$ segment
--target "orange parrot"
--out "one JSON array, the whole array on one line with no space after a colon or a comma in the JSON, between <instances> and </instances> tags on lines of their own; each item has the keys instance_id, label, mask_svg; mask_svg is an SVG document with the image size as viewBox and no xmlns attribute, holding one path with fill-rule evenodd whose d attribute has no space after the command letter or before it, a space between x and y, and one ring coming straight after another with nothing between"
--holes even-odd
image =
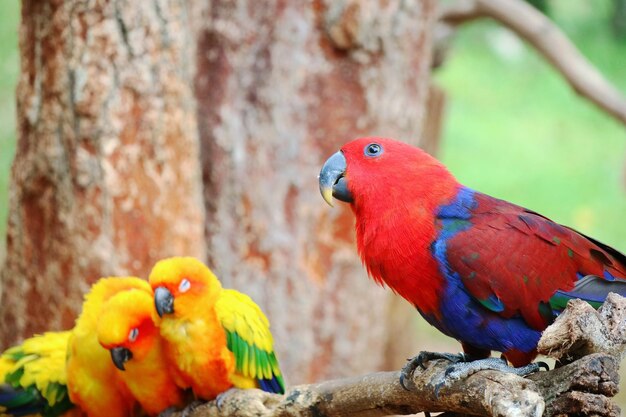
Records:
<instances>
[{"instance_id":1,"label":"orange parrot","mask_svg":"<svg viewBox=\"0 0 626 417\"><path fill-rule=\"evenodd\" d=\"M105 304L102 315L99 320L97 332L99 343L110 352L112 361L118 369L117 374L146 413L150 415L157 415L168 408L184 404L184 393L174 382L166 361L163 341L155 324L158 317L155 310L152 291L148 292L143 288L121 292L115 295Z\"/></svg>"},{"instance_id":2,"label":"orange parrot","mask_svg":"<svg viewBox=\"0 0 626 417\"><path fill-rule=\"evenodd\" d=\"M167 356L176 370L176 382L183 388L191 387L195 395L209 401L230 388L260 388L269 392L284 393L284 382L273 348L273 339L269 329L269 322L259 307L246 295L233 290L223 289L217 277L202 263L195 258L185 257L176 257L159 261L150 273L149 281L154 291L156 310L162 318L159 327L161 335L165 339Z\"/></svg>"},{"instance_id":3,"label":"orange parrot","mask_svg":"<svg viewBox=\"0 0 626 417\"><path fill-rule=\"evenodd\" d=\"M135 414L137 404L132 394L121 379L108 351L99 344L97 335L98 321L105 311L105 305L107 301L117 294L128 291L142 291L149 295L153 292L145 280L133 277L112 277L101 279L94 284L89 292L85 297L83 308L70 337L68 346L67 373L67 381L70 399L75 404L87 413L89 417L127 417Z\"/></svg>"},{"instance_id":4,"label":"orange parrot","mask_svg":"<svg viewBox=\"0 0 626 417\"><path fill-rule=\"evenodd\" d=\"M72 331L50 332L27 339L23 344L9 349L0 356L0 370L4 384L0 386L0 415L16 416L39 415L46 417L71 416L106 417L110 416L123 417L133 416L137 410L136 401L118 375L109 352L98 343L97 332L98 322L105 311L105 304L111 297L133 291L145 293L148 300L152 299L152 290L146 281L135 277L119 278L111 277L98 280L85 297L81 312Z\"/></svg>"}]
</instances>

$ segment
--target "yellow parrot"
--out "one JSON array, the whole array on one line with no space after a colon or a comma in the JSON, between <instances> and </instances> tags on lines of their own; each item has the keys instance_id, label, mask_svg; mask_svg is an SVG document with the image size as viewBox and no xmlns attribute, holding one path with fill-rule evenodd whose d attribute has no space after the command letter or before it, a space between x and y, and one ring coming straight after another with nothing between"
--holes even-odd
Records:
<instances>
[{"instance_id":1,"label":"yellow parrot","mask_svg":"<svg viewBox=\"0 0 626 417\"><path fill-rule=\"evenodd\" d=\"M105 311L105 305L107 301L117 294L128 291L143 291L147 294L152 294L151 288L146 281L135 277L110 277L101 279L92 286L90 291L85 297L82 310L69 339L67 365L67 381L70 400L84 411L90 417L125 417L135 415L137 411L137 403L130 391L120 377L117 369L112 361L109 351L100 345L97 335L98 321Z\"/></svg>"},{"instance_id":2,"label":"yellow parrot","mask_svg":"<svg viewBox=\"0 0 626 417\"><path fill-rule=\"evenodd\" d=\"M107 301L99 319L97 333L100 344L110 352L112 361L118 369L117 374L126 385L143 410L150 415L156 415L171 407L182 406L184 402L184 393L175 383L165 357L164 344L155 323L158 318L154 305L153 293L140 289L120 292Z\"/></svg>"},{"instance_id":3,"label":"yellow parrot","mask_svg":"<svg viewBox=\"0 0 626 417\"><path fill-rule=\"evenodd\" d=\"M269 392L284 393L284 382L273 348L273 338L270 332L268 319L250 297L235 290L223 289L217 277L199 260L189 257L175 257L159 261L150 272L149 281L153 289L156 309L161 319L159 326L160 333L166 342L166 352L168 359L176 370L176 383L183 388L191 387L195 395L209 401L230 388L259 388Z\"/></svg>"}]
</instances>

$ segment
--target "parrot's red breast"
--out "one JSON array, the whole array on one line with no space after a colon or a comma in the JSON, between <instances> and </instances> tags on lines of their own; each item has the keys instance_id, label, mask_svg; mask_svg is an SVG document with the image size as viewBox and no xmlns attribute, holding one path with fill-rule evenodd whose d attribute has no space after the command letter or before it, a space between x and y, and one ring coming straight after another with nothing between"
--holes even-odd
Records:
<instances>
[{"instance_id":1,"label":"parrot's red breast","mask_svg":"<svg viewBox=\"0 0 626 417\"><path fill-rule=\"evenodd\" d=\"M394 151L384 152L384 158L369 158L364 155L363 146L371 141L367 138L344 145L342 151L350 168L345 174L355 201L351 205L356 217L356 233L358 250L370 274L377 282L385 284L426 313L436 313L438 306L439 295L443 286L436 259L432 257L429 248L437 233L432 214L441 203L452 199L459 186L444 166L424 152L414 152L415 148L400 142L394 143ZM403 186L411 177L423 179L409 187ZM409 279L405 277L421 277L418 279ZM369 177L374 181L364 181ZM384 184L393 186L380 186Z\"/></svg>"}]
</instances>

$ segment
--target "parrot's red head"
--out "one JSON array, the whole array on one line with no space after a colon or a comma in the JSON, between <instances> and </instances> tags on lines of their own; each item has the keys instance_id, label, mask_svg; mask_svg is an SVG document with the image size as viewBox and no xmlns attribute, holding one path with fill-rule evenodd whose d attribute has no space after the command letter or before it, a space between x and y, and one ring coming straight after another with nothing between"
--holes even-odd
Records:
<instances>
[{"instance_id":1,"label":"parrot's red head","mask_svg":"<svg viewBox=\"0 0 626 417\"><path fill-rule=\"evenodd\" d=\"M148 291L141 289L131 289L119 292L109 299L103 306L101 315L98 321L97 334L99 343L106 349L110 351L113 362L118 369L125 370L125 364L129 361L137 362L143 360L150 350L159 334L154 321L158 319L155 311L152 292L148 287Z\"/></svg>"},{"instance_id":2,"label":"parrot's red head","mask_svg":"<svg viewBox=\"0 0 626 417\"><path fill-rule=\"evenodd\" d=\"M393 139L377 137L366 137L356 139L346 144L326 161L319 176L320 190L324 199L332 206L332 197L353 204L355 209L366 206L386 207L385 201L394 206L414 198L428 199L432 193L437 194L439 184L453 178L444 165L419 148Z\"/></svg>"},{"instance_id":3,"label":"parrot's red head","mask_svg":"<svg viewBox=\"0 0 626 417\"><path fill-rule=\"evenodd\" d=\"M190 257L172 257L157 262L150 273L149 282L153 289L156 309L159 316L172 315L177 318L201 317L204 311L214 305L222 288L219 281L209 268L196 258Z\"/></svg>"},{"instance_id":4,"label":"parrot's red head","mask_svg":"<svg viewBox=\"0 0 626 417\"><path fill-rule=\"evenodd\" d=\"M450 200L460 185L441 163L417 147L388 138L366 137L353 140L346 144L326 161L320 173L319 184L323 198L332 206L332 197L349 203L356 217L356 234L359 253L371 276L379 283L385 283L409 300L414 294L420 294L424 292L418 281L405 278L428 274L432 277L431 271L438 269L433 260L422 255L430 252L428 248L435 236L435 213L439 205ZM434 305L434 296L426 296L430 299L421 305Z\"/></svg>"}]
</instances>

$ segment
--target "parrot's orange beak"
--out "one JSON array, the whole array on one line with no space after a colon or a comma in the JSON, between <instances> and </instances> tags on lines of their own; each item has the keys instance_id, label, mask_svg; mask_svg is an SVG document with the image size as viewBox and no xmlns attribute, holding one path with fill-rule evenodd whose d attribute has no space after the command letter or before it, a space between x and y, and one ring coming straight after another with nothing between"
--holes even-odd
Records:
<instances>
[{"instance_id":1,"label":"parrot's orange beak","mask_svg":"<svg viewBox=\"0 0 626 417\"><path fill-rule=\"evenodd\" d=\"M319 186L322 196L327 203L332 207L332 196L341 201L350 203L353 202L353 197L347 186L347 180L345 176L347 167L346 159L341 151L338 151L329 158L324 164L319 175Z\"/></svg>"}]
</instances>

